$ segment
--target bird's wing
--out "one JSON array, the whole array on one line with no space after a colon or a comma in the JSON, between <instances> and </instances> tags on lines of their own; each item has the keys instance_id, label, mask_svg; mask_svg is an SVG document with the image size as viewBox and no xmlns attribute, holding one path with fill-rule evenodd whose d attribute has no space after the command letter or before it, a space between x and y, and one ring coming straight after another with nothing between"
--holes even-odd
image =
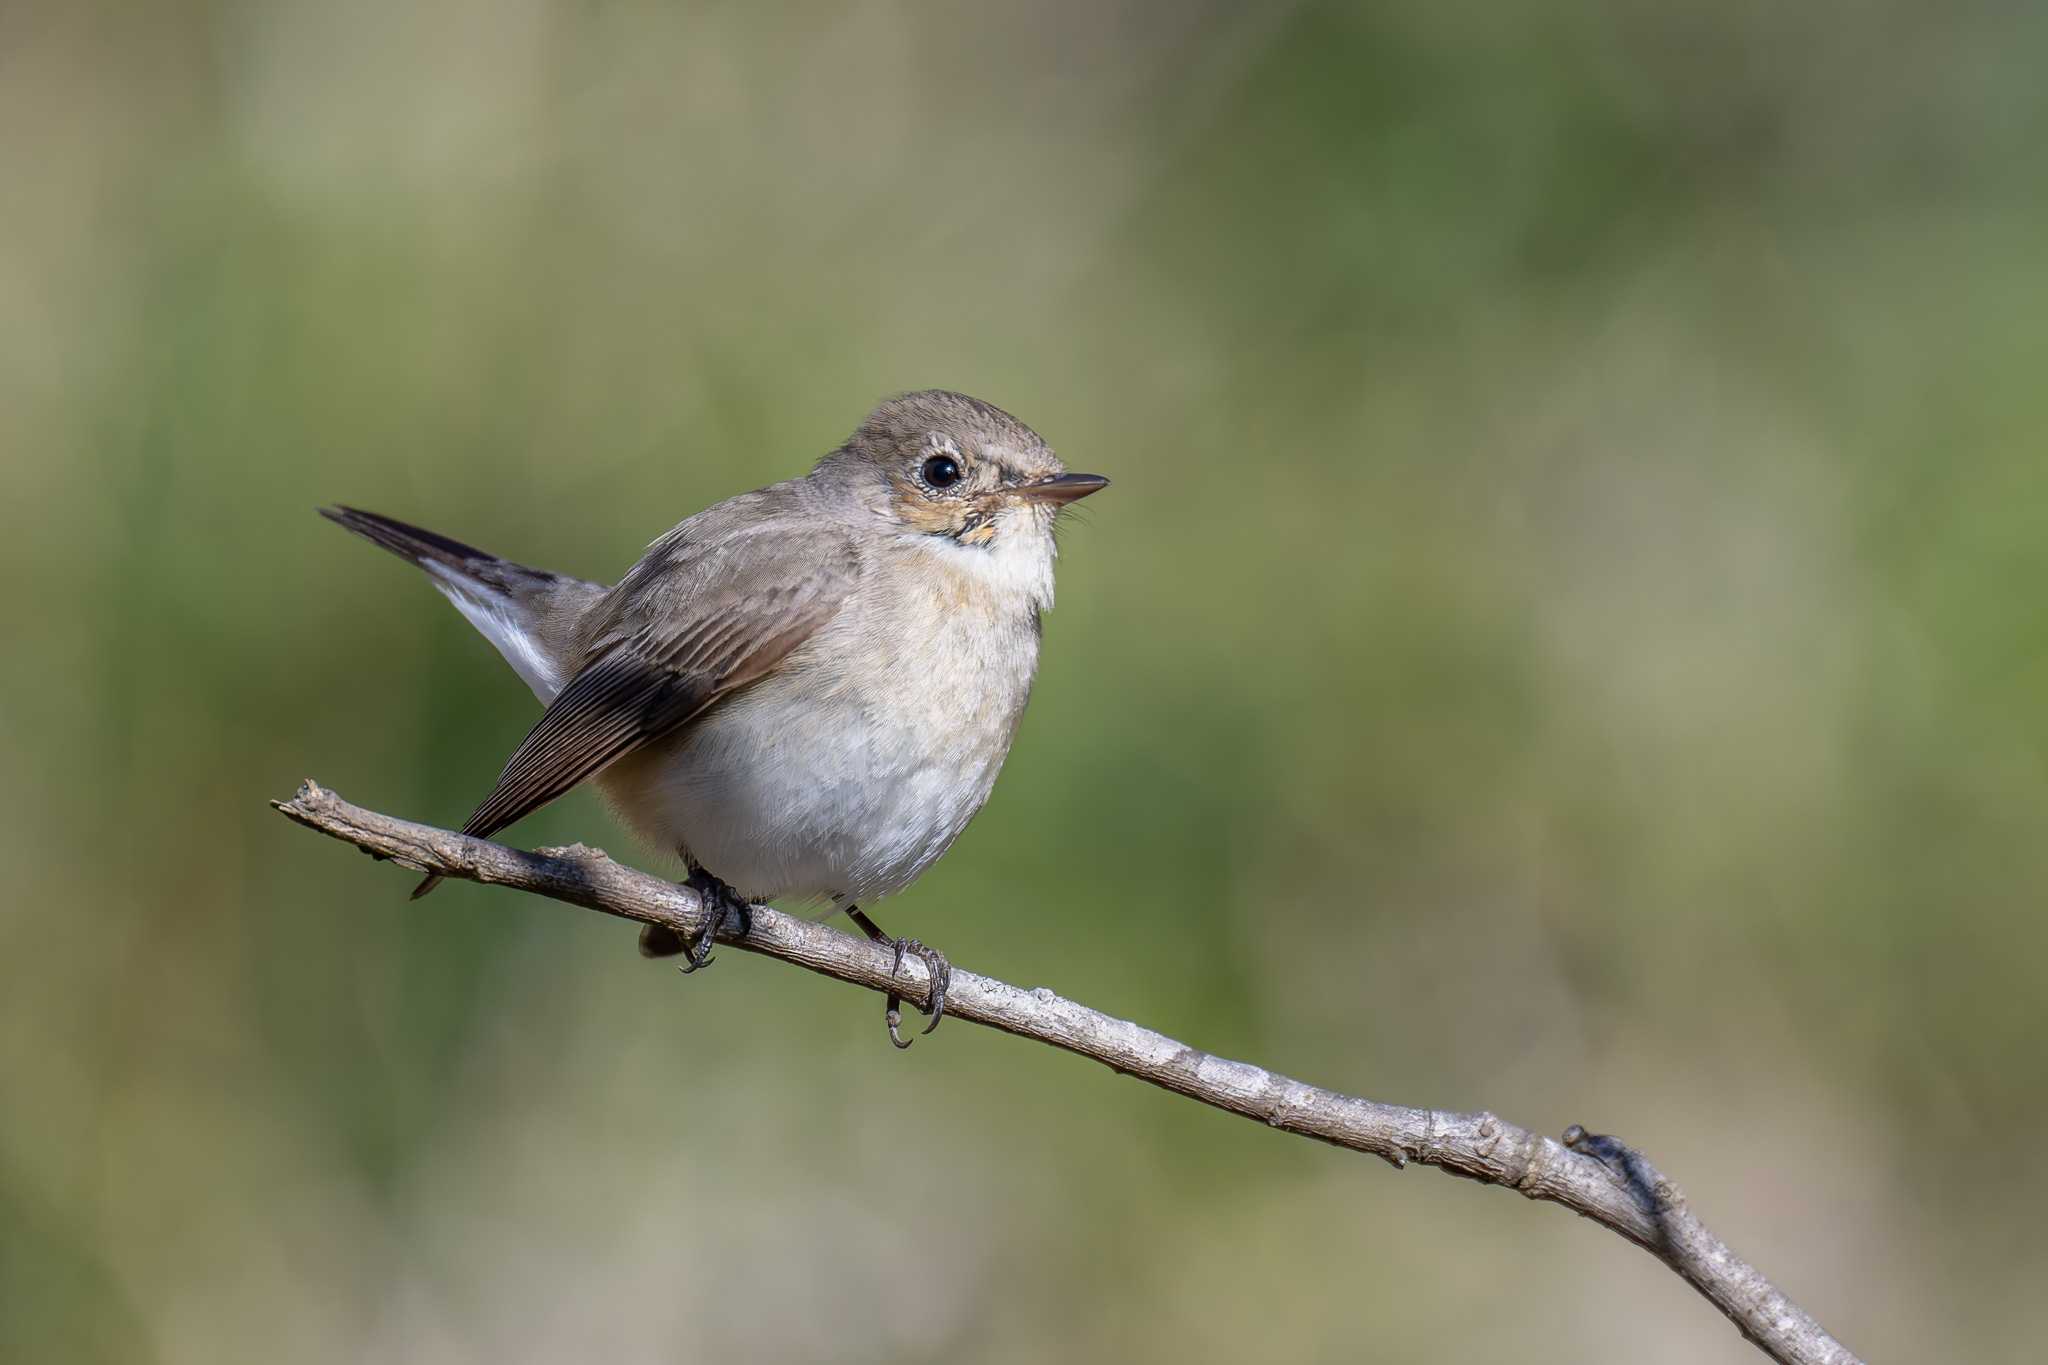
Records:
<instances>
[{"instance_id":1,"label":"bird's wing","mask_svg":"<svg viewBox=\"0 0 2048 1365\"><path fill-rule=\"evenodd\" d=\"M841 610L858 577L861 561L845 532L806 517L699 514L659 541L596 610L601 614L586 665L565 686L508 762L494 789L465 824L463 833L485 838L551 801L620 758L690 723L722 698L764 677Z\"/></svg>"}]
</instances>

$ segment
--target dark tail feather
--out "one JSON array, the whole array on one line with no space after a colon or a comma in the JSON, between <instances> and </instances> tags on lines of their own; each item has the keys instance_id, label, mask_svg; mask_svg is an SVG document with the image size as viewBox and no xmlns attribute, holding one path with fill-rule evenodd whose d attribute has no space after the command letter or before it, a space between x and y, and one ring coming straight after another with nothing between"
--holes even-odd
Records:
<instances>
[{"instance_id":1,"label":"dark tail feather","mask_svg":"<svg viewBox=\"0 0 2048 1365\"><path fill-rule=\"evenodd\" d=\"M465 567L477 562L495 562L497 557L455 540L396 519L346 506L318 508L321 515L372 542L414 563L437 562L454 567Z\"/></svg>"},{"instance_id":2,"label":"dark tail feather","mask_svg":"<svg viewBox=\"0 0 2048 1365\"><path fill-rule=\"evenodd\" d=\"M415 564L438 563L487 580L516 574L532 578L548 578L553 576L513 564L457 540L393 518L347 506L318 508L323 516L371 542ZM427 874L410 895L414 901L430 892L444 879L438 874Z\"/></svg>"},{"instance_id":3,"label":"dark tail feather","mask_svg":"<svg viewBox=\"0 0 2048 1365\"><path fill-rule=\"evenodd\" d=\"M438 564L451 568L493 589L519 597L564 582L559 575L510 561L456 540L388 516L346 506L318 508L321 515L369 541L419 566Z\"/></svg>"},{"instance_id":4,"label":"dark tail feather","mask_svg":"<svg viewBox=\"0 0 2048 1365\"><path fill-rule=\"evenodd\" d=\"M595 600L603 588L506 560L456 540L394 518L347 506L319 507L321 515L378 546L430 571L441 589L463 607L464 601L483 601L528 614L557 594L581 594L585 600ZM485 628L484 633L522 676L528 676L498 635ZM414 900L428 893L443 879L439 874L428 874L411 893ZM437 566L459 575L455 579L437 570Z\"/></svg>"},{"instance_id":5,"label":"dark tail feather","mask_svg":"<svg viewBox=\"0 0 2048 1365\"><path fill-rule=\"evenodd\" d=\"M640 956L648 958L658 958L678 955L688 951L688 946L676 931L664 925L646 924L641 929L638 942Z\"/></svg>"}]
</instances>

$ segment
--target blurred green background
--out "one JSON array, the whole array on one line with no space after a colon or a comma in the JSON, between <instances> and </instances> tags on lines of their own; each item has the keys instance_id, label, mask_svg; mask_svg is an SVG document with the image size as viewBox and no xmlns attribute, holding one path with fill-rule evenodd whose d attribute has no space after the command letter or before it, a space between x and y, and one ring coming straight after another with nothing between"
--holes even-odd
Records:
<instances>
[{"instance_id":1,"label":"blurred green background","mask_svg":"<svg viewBox=\"0 0 2048 1365\"><path fill-rule=\"evenodd\" d=\"M408 876L289 826L265 806L309 775L385 811L459 821L535 714L525 688L414 573L314 517L324 501L366 504L543 566L609 579L687 512L809 467L885 392L937 384L987 396L1117 483L1070 532L1036 700L992 804L944 863L880 915L975 969L1059 990L1208 1048L1369 1096L1623 1133L1675 1174L1711 1224L1854 1347L1884 1359L2029 1358L2048 1327L2039 1179L2048 863L2048 86L2048 10L2029 4L1428 5L680 6L556 1L30 4L0 12L0 858L0 1358L23 1361L1440 1359L1748 1361L1749 1347L1648 1257L1551 1207L1268 1133L1039 1048L957 1024L897 1056L868 997L732 952L700 978L637 959L629 926L465 884L410 906ZM585 839L645 859L582 793L511 831L524 844Z\"/></svg>"}]
</instances>

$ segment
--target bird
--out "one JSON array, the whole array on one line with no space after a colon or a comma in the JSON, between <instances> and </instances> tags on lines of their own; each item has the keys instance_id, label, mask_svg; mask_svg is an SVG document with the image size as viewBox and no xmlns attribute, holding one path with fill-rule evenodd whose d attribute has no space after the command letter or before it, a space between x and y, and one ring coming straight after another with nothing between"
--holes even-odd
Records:
<instances>
[{"instance_id":1,"label":"bird","mask_svg":"<svg viewBox=\"0 0 2048 1365\"><path fill-rule=\"evenodd\" d=\"M681 859L711 915L689 940L660 925L642 929L644 956L684 956L686 973L708 965L714 932L732 923L744 938L755 902L802 902L844 912L871 939L923 960L929 972L926 1034L943 1019L950 964L918 939L890 938L861 907L907 888L950 847L989 798L1026 708L1039 662L1043 613L1054 605L1055 526L1063 509L1109 485L1102 475L1070 472L1039 434L992 403L938 388L886 398L807 474L725 499L675 524L612 586L524 566L391 517L348 506L321 507L322 515L413 564L495 648L545 708L462 830L487 838L587 781L637 837ZM890 995L884 1018L899 1048L900 996Z\"/></svg>"}]
</instances>

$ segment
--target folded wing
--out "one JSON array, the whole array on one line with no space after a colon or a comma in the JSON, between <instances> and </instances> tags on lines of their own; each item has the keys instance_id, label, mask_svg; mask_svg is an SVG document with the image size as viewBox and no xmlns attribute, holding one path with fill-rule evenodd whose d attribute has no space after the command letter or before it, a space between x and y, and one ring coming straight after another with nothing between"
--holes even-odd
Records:
<instances>
[{"instance_id":1,"label":"folded wing","mask_svg":"<svg viewBox=\"0 0 2048 1365\"><path fill-rule=\"evenodd\" d=\"M838 530L771 516L764 519L727 504L692 519L658 542L601 606L587 663L563 688L509 760L495 787L463 826L463 833L485 838L540 808L642 746L680 730L731 694L768 675L841 610L858 577L859 560L851 540Z\"/></svg>"}]
</instances>

